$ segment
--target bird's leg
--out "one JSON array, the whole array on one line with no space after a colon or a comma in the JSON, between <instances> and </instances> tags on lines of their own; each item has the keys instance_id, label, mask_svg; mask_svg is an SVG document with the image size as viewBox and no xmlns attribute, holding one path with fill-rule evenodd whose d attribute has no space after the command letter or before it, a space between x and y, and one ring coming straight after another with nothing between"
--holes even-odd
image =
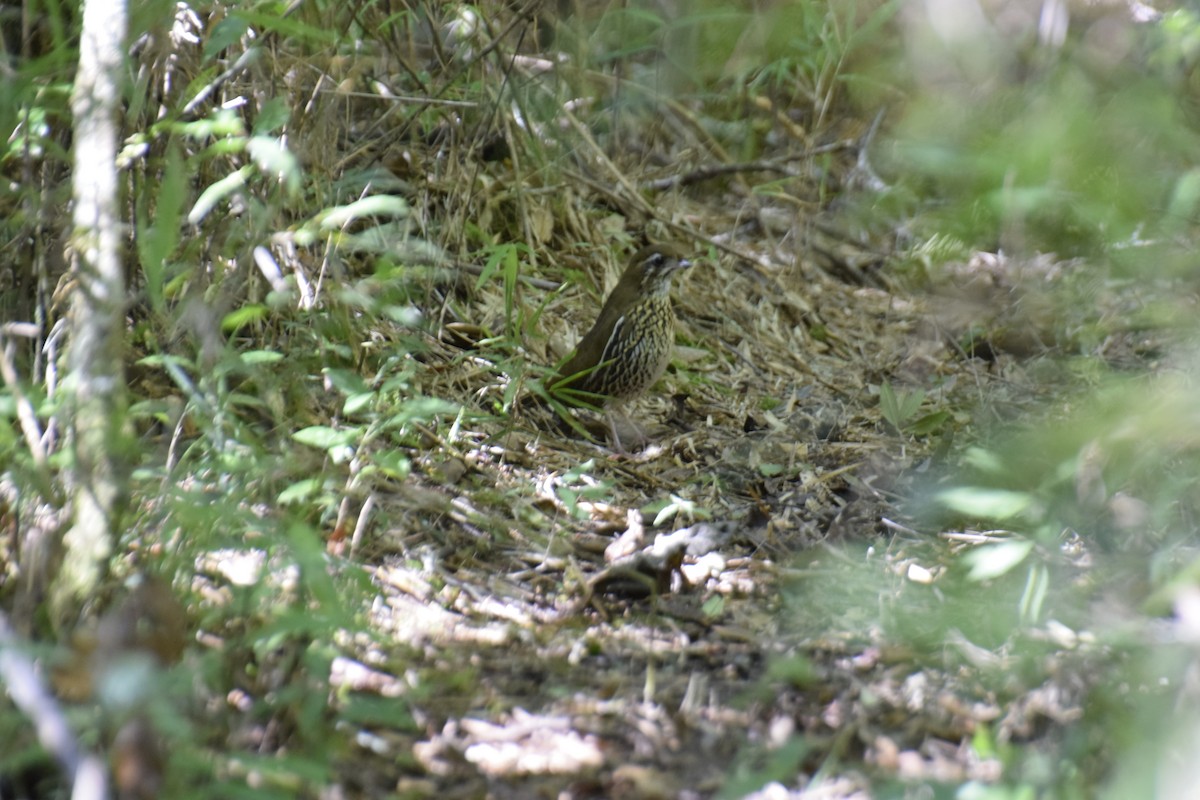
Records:
<instances>
[{"instance_id":1,"label":"bird's leg","mask_svg":"<svg viewBox=\"0 0 1200 800\"><path fill-rule=\"evenodd\" d=\"M624 452L620 439L615 418L615 411L611 408L605 409L605 415L608 419L611 437L612 446L614 451L619 453Z\"/></svg>"},{"instance_id":2,"label":"bird's leg","mask_svg":"<svg viewBox=\"0 0 1200 800\"><path fill-rule=\"evenodd\" d=\"M637 426L627 412L624 403L610 402L605 409L605 415L608 421L609 425L613 450L618 453L625 453L626 451L622 443L617 422L618 415L633 435L639 448L643 448L647 442L647 438L645 432Z\"/></svg>"}]
</instances>

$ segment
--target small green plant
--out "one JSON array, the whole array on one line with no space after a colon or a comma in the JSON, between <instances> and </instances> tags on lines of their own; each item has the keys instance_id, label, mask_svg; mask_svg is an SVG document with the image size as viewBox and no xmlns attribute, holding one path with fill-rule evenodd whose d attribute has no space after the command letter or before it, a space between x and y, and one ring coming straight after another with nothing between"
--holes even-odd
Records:
<instances>
[{"instance_id":1,"label":"small green plant","mask_svg":"<svg viewBox=\"0 0 1200 800\"><path fill-rule=\"evenodd\" d=\"M482 270L476 282L476 290L480 289L498 275L503 282L505 314L505 333L511 337L523 328L524 306L518 302L517 295L520 271L520 256L530 254L530 247L523 243L507 243L490 246L486 250L487 256Z\"/></svg>"},{"instance_id":2,"label":"small green plant","mask_svg":"<svg viewBox=\"0 0 1200 800\"><path fill-rule=\"evenodd\" d=\"M951 418L950 412L943 410L933 411L918 418L917 415L926 399L927 395L922 389L909 392L897 392L886 380L880 387L880 409L884 418L897 433L918 436L925 436L939 431Z\"/></svg>"},{"instance_id":3,"label":"small green plant","mask_svg":"<svg viewBox=\"0 0 1200 800\"><path fill-rule=\"evenodd\" d=\"M681 497L672 493L666 503L658 509L654 521L654 525L658 526L678 517L682 517L691 522L697 520L706 520L711 519L711 513L708 509L693 501Z\"/></svg>"},{"instance_id":4,"label":"small green plant","mask_svg":"<svg viewBox=\"0 0 1200 800\"><path fill-rule=\"evenodd\" d=\"M589 474L595 469L595 459L589 459L577 467L564 474L555 491L559 499L566 507L571 516L577 519L587 519L590 513L579 505L580 501L602 500L611 496L613 485L612 481L598 481Z\"/></svg>"},{"instance_id":5,"label":"small green plant","mask_svg":"<svg viewBox=\"0 0 1200 800\"><path fill-rule=\"evenodd\" d=\"M884 418L898 433L902 433L919 410L925 399L925 394L922 390L896 392L889 382L885 381L880 387L880 409Z\"/></svg>"}]
</instances>

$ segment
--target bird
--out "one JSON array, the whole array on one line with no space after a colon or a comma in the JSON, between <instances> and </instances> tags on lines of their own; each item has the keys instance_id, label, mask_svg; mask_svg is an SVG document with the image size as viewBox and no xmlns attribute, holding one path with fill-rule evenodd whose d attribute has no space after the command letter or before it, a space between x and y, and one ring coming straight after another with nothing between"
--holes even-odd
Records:
<instances>
[{"instance_id":1,"label":"bird","mask_svg":"<svg viewBox=\"0 0 1200 800\"><path fill-rule=\"evenodd\" d=\"M682 249L674 244L660 243L647 246L635 253L620 279L607 298L595 322L578 344L572 356L559 366L547 384L551 395L568 405L601 408L609 401L625 401L641 395L659 379L669 363L674 343L675 316L669 294L672 276L692 266ZM615 425L609 417L614 443L621 448Z\"/></svg>"}]
</instances>

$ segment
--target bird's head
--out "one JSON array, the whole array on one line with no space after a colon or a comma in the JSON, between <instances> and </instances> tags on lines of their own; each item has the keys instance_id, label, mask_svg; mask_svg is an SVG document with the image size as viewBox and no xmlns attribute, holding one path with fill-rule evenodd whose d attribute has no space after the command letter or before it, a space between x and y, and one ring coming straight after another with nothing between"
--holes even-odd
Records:
<instances>
[{"instance_id":1,"label":"bird's head","mask_svg":"<svg viewBox=\"0 0 1200 800\"><path fill-rule=\"evenodd\" d=\"M642 248L633 257L621 280L621 284L634 285L640 294L652 294L667 293L671 278L675 273L692 266L682 249L672 244L657 244Z\"/></svg>"}]
</instances>

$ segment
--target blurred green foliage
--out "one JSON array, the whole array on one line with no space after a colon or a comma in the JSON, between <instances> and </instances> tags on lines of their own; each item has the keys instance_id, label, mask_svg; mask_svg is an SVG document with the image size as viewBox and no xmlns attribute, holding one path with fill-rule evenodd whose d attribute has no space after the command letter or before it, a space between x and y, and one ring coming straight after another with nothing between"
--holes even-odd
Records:
<instances>
[{"instance_id":1,"label":"blurred green foliage","mask_svg":"<svg viewBox=\"0 0 1200 800\"><path fill-rule=\"evenodd\" d=\"M1200 155L1195 107L1180 95L1181 72L1191 72L1184 42L1197 34L1194 13L1177 10L1157 26L1116 19L1118 44L1111 53L1082 33L1058 50L995 37L948 43L924 37L926 70L907 65L914 92L896 137L895 167L938 200L928 227L990 249L1001 247L1010 252L1052 251L1063 257L1102 256L1131 240L1178 234L1196 219L1193 167ZM1156 267L1152 261L1136 271L1143 276ZM940 56L944 69L928 67Z\"/></svg>"},{"instance_id":2,"label":"blurred green foliage","mask_svg":"<svg viewBox=\"0 0 1200 800\"><path fill-rule=\"evenodd\" d=\"M360 502L374 484L406 479L427 439L449 440L464 418L463 404L424 394L415 378L427 338L418 304L435 295L430 271L413 267L441 254L413 230L458 208L415 209L413 184L365 171L329 176L322 161L297 152L298 129L342 108L306 106L324 97L303 60L397 49L398 85L430 99L462 99L467 129L512 100L545 135L526 140L535 170L552 163L552 143L577 146L578 131L558 124L563 96L597 100L589 131L648 122L608 110L649 111L666 99L703 100L705 131L741 159L759 158L778 135L761 103L815 138L842 112L887 108L883 133L867 144L890 190L846 201L905 230L899 257L927 280L976 249L1084 259L1056 298L1066 351L1040 374L1053 391L1018 426L972 427L956 450L935 461L927 494L909 506L928 531L992 534L969 548L881 535L830 560L806 553L782 603L793 634L909 647L904 667L967 676L983 701L1006 703L1071 671L1089 677L1084 717L1049 742L996 741L985 725L970 746L1005 763L1003 784L956 786L957 797L1084 797L1148 796L1154 765L1197 712L1186 687L1195 647L1184 641L1159 644L1143 631L1200 585L1195 527L1198 470L1193 356L1197 215L1200 202L1200 15L1176 8L1154 24L1119 23L1111 48L1079 25L1059 48L982 27L972 39L939 38L913 22L915 3L795 1L751 4L702 0L673 15L655 3L609 3L596 18L564 20L554 42L576 60L557 96L519 80L492 86L470 50L409 65L398 43L421 38L422 15L365 4L303 3L289 13L267 2L216 9L190 81L152 103L144 76L131 83L125 173L132 208L134 378L152 387L130 413L144 440L135 488L144 499L124 528L128 553L156 552L163 572L191 576L202 555L221 547L264 558L274 572L301 576L293 586L264 582L229 588L225 605L195 603L198 624L224 638L167 679L179 685L150 704L175 754L170 796L296 796L305 781L323 781L349 748L343 730L377 722L411 726L405 702L328 704L327 683L338 631L352 628L371 595L362 573L327 546L346 496ZM40 21L37 53L9 64L0 98L0 129L11 133L0 157L6 180L0 226L5 242L26 242L44 209L67 206L69 90L76 55L75 8L44 0L26 6ZM460 225L463 239L486 249L486 264L474 288L500 284L504 300L492 346L503 353L537 321L518 300L521 247L496 242L522 236L511 214L488 224L476 213ZM270 37L286 40L289 64L281 81L231 93L248 105L182 107L233 63L271 57ZM723 791L730 797L796 774L814 747L798 737L774 751L749 748ZM879 409L898 436L920 438L949 426L949 416L921 389L897 390L883 381ZM1098 353L1108 338L1132 331L1162 338L1165 355L1119 374ZM284 732L287 755L224 757L225 738L260 725ZM585 461L554 489L570 515L611 492ZM19 770L40 757L19 719L0 713L1 772ZM27 260L0 294L0 318L31 319L33 260ZM438 132L439 115L419 104L386 112L390 129L426 138ZM790 689L818 681L808 658L792 655L779 659L765 680ZM1092 299L1157 285L1160 291L1124 309L1119 321L1096 319ZM14 425L0 425L0 456L21 484L28 459ZM137 32L168 29L172 3L140 7ZM204 701L245 692L251 707L210 719ZM268 240L304 255L283 266L257 250ZM1109 595L1119 595L1123 624L1093 611ZM36 384L25 390L43 419L56 411ZM900 567L946 568L933 583L920 583ZM0 416L15 419L14 394L0 392ZM40 181L25 181L29 164L47 168ZM670 512L700 511L673 497ZM1080 542L1091 560L1082 567L1073 550ZM186 720L205 719L206 740ZM1150 374L1166 361L1174 377Z\"/></svg>"}]
</instances>

